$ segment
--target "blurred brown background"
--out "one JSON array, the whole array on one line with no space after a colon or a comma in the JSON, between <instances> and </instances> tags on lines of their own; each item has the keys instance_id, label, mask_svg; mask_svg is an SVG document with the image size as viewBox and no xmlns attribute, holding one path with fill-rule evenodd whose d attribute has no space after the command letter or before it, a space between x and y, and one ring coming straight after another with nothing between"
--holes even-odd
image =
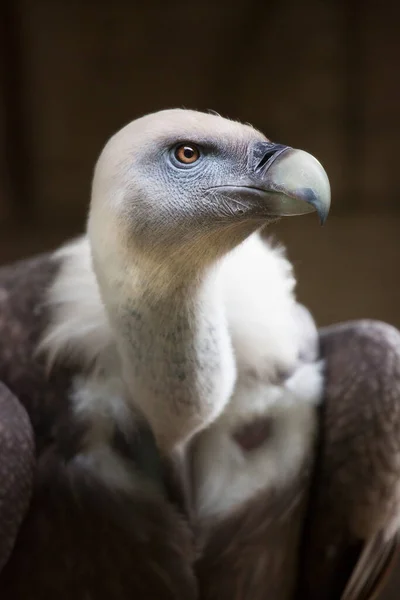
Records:
<instances>
[{"instance_id":1,"label":"blurred brown background","mask_svg":"<svg viewBox=\"0 0 400 600\"><path fill-rule=\"evenodd\" d=\"M398 269L400 254L399 150L400 116L399 106L400 8L396 2L299 0L220 0L216 2L152 2L85 0L3 0L0 9L0 263L53 247L84 229L93 165L106 139L126 122L149 111L176 106L215 110L232 118L249 121L277 141L305 149L316 155L326 167L332 183L333 210L326 226L320 229L315 216L284 220L274 231L287 245L300 279L299 297L311 307L321 324L356 317L370 317L387 320L400 327L400 288Z\"/></svg>"}]
</instances>

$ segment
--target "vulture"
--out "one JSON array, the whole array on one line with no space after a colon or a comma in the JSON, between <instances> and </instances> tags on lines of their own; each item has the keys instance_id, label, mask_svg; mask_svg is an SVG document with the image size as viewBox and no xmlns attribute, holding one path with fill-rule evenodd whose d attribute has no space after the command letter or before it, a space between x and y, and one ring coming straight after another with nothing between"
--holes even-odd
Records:
<instances>
[{"instance_id":1,"label":"vulture","mask_svg":"<svg viewBox=\"0 0 400 600\"><path fill-rule=\"evenodd\" d=\"M283 249L265 237L264 228L281 217L316 212L324 223L330 207L330 182L321 164L309 153L271 142L255 128L208 113L177 109L148 114L127 125L106 143L95 168L86 234L54 251L0 269L0 600L224 600L368 600L385 591L385 581L396 556L400 523L400 333L391 325L371 320L349 322L318 330L309 311L296 300L294 271Z\"/></svg>"}]
</instances>

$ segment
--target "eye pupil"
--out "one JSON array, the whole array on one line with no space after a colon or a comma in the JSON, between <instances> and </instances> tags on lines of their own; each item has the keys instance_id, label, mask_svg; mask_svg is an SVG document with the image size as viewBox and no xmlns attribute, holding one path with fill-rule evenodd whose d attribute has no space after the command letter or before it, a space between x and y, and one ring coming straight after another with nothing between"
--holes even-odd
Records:
<instances>
[{"instance_id":1,"label":"eye pupil","mask_svg":"<svg viewBox=\"0 0 400 600\"><path fill-rule=\"evenodd\" d=\"M193 148L189 147L185 147L183 151L185 158L191 159L194 156L195 152Z\"/></svg>"},{"instance_id":2,"label":"eye pupil","mask_svg":"<svg viewBox=\"0 0 400 600\"><path fill-rule=\"evenodd\" d=\"M184 164L191 164L197 161L200 157L200 152L195 145L182 144L176 148L175 153L175 158L180 162Z\"/></svg>"}]
</instances>

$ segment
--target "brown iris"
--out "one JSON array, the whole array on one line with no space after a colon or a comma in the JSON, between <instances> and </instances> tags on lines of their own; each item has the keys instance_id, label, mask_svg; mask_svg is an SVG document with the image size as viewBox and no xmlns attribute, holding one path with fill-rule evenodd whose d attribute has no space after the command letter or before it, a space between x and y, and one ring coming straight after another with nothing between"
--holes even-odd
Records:
<instances>
[{"instance_id":1,"label":"brown iris","mask_svg":"<svg viewBox=\"0 0 400 600\"><path fill-rule=\"evenodd\" d=\"M200 153L197 147L193 145L186 144L182 144L176 148L175 152L175 156L178 161L184 164L191 164L197 161L200 157Z\"/></svg>"}]
</instances>

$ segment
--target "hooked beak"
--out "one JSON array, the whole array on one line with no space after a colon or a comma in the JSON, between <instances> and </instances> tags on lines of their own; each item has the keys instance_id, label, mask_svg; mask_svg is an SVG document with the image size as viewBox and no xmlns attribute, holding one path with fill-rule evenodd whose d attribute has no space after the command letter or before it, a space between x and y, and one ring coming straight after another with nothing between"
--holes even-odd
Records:
<instances>
[{"instance_id":1,"label":"hooked beak","mask_svg":"<svg viewBox=\"0 0 400 600\"><path fill-rule=\"evenodd\" d=\"M314 211L318 213L321 224L325 222L329 212L331 195L329 180L323 167L312 155L306 152L270 142L258 142L251 148L248 163L248 172L245 182L235 185L223 186L224 190L233 200L237 199L250 204L252 214L267 217L291 216L309 213Z\"/></svg>"}]
</instances>

